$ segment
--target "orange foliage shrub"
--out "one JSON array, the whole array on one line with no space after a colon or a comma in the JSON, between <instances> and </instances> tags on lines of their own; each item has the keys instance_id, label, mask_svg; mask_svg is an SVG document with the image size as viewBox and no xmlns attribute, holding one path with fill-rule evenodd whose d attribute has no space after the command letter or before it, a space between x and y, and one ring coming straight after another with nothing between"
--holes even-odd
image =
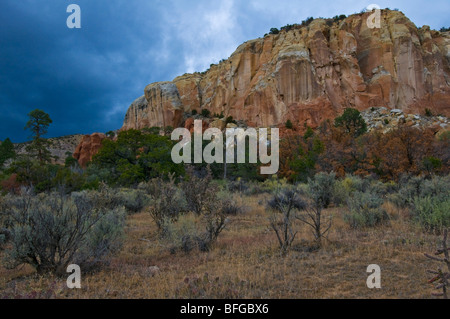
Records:
<instances>
[{"instance_id":1,"label":"orange foliage shrub","mask_svg":"<svg viewBox=\"0 0 450 319\"><path fill-rule=\"evenodd\" d=\"M324 149L314 160L313 166L316 172L324 171L329 172L334 171L338 177L342 177L349 173L362 176L372 175L385 180L398 180L403 173L416 175L436 173L445 174L449 172L450 156L450 143L448 139L436 139L433 129L421 129L401 125L394 130L384 134L380 132L371 132L356 138L350 134L326 121L316 131L314 138L319 139L323 145ZM280 175L293 181L298 174L298 167L294 166L295 160L305 155L312 149L311 138L305 139L301 136L287 136L280 142ZM429 159L439 164L430 168Z\"/></svg>"}]
</instances>

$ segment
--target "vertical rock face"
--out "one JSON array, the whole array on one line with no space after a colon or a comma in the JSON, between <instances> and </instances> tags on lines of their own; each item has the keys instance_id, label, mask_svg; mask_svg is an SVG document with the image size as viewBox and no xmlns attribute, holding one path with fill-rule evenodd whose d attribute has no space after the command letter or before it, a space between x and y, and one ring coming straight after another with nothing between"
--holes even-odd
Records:
<instances>
[{"instance_id":1,"label":"vertical rock face","mask_svg":"<svg viewBox=\"0 0 450 319\"><path fill-rule=\"evenodd\" d=\"M91 161L93 156L98 153L99 149L101 148L102 142L106 137L105 134L99 133L95 133L91 135L85 135L82 139L80 143L77 147L73 155L74 158L77 159L81 167L85 168L87 164Z\"/></svg>"},{"instance_id":2,"label":"vertical rock face","mask_svg":"<svg viewBox=\"0 0 450 319\"><path fill-rule=\"evenodd\" d=\"M418 29L402 12L383 10L380 29L369 29L366 22L371 13L353 15L340 21L316 19L308 26L297 26L288 31L244 43L226 60L203 73L187 74L168 82L150 84L144 90L145 95L133 102L126 115L122 130L157 126L162 127L169 126L178 127L183 124L183 113L207 108L211 113L224 114L238 120L245 120L249 125L259 126L283 125L289 118L294 124L315 126L325 119L333 118L348 106L362 110L371 107L385 107L411 113L424 113L425 107L443 115L450 116L450 34L432 31L426 26Z\"/></svg>"}]
</instances>

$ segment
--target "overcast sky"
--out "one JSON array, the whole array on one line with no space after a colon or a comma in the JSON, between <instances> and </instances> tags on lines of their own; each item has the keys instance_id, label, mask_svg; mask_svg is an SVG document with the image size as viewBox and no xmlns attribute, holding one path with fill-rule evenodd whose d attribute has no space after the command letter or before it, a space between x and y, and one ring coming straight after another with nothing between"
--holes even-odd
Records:
<instances>
[{"instance_id":1,"label":"overcast sky","mask_svg":"<svg viewBox=\"0 0 450 319\"><path fill-rule=\"evenodd\" d=\"M419 27L425 24L435 29L450 25L450 0L427 1L409 0L387 1L363 1L337 0L331 1L251 0L0 0L0 140L10 137L14 143L27 140L29 133L24 130L27 119L27 113L38 107L49 113L53 121L48 136L52 137L79 133L84 134L113 130L121 128L126 110L133 100L142 95L146 85L158 81L169 81L177 76L188 72L203 71L211 64L226 58L243 42L263 36L271 28L300 22L309 16L326 17L359 12L373 2L383 8L400 9ZM81 9L81 29L69 29L66 25L68 4L77 3Z\"/></svg>"}]
</instances>

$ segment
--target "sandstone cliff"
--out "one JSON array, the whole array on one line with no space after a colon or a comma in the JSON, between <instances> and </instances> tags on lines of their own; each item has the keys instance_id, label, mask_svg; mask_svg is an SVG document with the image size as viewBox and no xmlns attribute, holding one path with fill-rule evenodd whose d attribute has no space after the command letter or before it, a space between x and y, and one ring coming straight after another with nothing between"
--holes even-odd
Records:
<instances>
[{"instance_id":1,"label":"sandstone cliff","mask_svg":"<svg viewBox=\"0 0 450 319\"><path fill-rule=\"evenodd\" d=\"M402 13L397 11L382 10L381 29L369 29L366 22L371 13L357 14L340 21L317 19L307 26L297 26L292 29L244 43L226 60L202 73L188 74L178 77L171 82L161 82L148 85L144 91L145 95L134 101L127 112L122 130L156 126L163 127L168 126L179 127L186 120L185 113L194 110L208 109L212 114L216 113L246 121L248 125L258 127L284 124L289 119L296 125L307 124L315 128L323 119L333 118L347 107L353 107L362 110L371 107L385 107L391 109L399 109L406 113L423 114L426 107L437 114L450 116L450 33L440 33L425 26L419 29Z\"/></svg>"},{"instance_id":2,"label":"sandstone cliff","mask_svg":"<svg viewBox=\"0 0 450 319\"><path fill-rule=\"evenodd\" d=\"M81 167L85 168L92 159L95 154L97 154L102 145L102 141L106 138L106 135L102 133L93 133L95 134L87 135L83 136L73 155L74 158L77 159Z\"/></svg>"}]
</instances>

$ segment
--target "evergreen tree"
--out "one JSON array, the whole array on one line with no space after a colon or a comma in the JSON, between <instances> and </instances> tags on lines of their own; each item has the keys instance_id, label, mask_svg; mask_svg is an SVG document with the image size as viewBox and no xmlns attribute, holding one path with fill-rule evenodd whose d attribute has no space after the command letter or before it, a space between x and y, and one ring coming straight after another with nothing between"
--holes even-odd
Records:
<instances>
[{"instance_id":1,"label":"evergreen tree","mask_svg":"<svg viewBox=\"0 0 450 319\"><path fill-rule=\"evenodd\" d=\"M365 121L358 110L351 108L347 108L342 116L335 118L335 127L341 127L348 133L356 137L360 136L367 132L367 126Z\"/></svg>"},{"instance_id":2,"label":"evergreen tree","mask_svg":"<svg viewBox=\"0 0 450 319\"><path fill-rule=\"evenodd\" d=\"M29 120L26 125L24 129L28 129L32 132L31 136L32 140L31 144L26 147L27 152L33 157L35 157L39 162L42 165L51 161L51 154L48 148L51 143L47 140L42 137L47 134L49 125L52 123L50 116L42 110L37 109L32 111L28 114Z\"/></svg>"},{"instance_id":3,"label":"evergreen tree","mask_svg":"<svg viewBox=\"0 0 450 319\"><path fill-rule=\"evenodd\" d=\"M0 145L0 167L4 165L5 162L9 159L10 159L14 158L16 154L14 149L14 145L13 144L9 138L8 138L1 144Z\"/></svg>"}]
</instances>

